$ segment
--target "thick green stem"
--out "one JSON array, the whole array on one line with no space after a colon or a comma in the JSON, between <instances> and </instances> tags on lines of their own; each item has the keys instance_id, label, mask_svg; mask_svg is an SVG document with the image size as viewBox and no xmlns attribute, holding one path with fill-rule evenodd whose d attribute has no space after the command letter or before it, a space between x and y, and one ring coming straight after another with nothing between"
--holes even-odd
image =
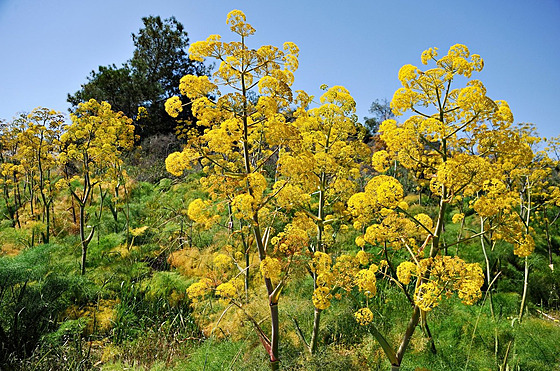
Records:
<instances>
[{"instance_id":1,"label":"thick green stem","mask_svg":"<svg viewBox=\"0 0 560 371\"><path fill-rule=\"evenodd\" d=\"M279 344L279 333L278 335L279 327L278 302L270 302L271 320L271 351L270 358L271 366L273 370L278 369L279 365L279 350L278 352Z\"/></svg>"},{"instance_id":2,"label":"thick green stem","mask_svg":"<svg viewBox=\"0 0 560 371\"><path fill-rule=\"evenodd\" d=\"M420 317L420 311L419 307L415 305L412 316L408 324L404 335L398 350L396 354L397 361L398 361L397 365L400 365L401 363L409 343L416 328L418 324Z\"/></svg>"},{"instance_id":3,"label":"thick green stem","mask_svg":"<svg viewBox=\"0 0 560 371\"><path fill-rule=\"evenodd\" d=\"M314 354L317 348L319 333L320 320L321 314L321 310L317 308L314 308L314 313L313 326L312 333L309 346L309 350L311 354Z\"/></svg>"},{"instance_id":4,"label":"thick green stem","mask_svg":"<svg viewBox=\"0 0 560 371\"><path fill-rule=\"evenodd\" d=\"M522 297L519 314L519 321L521 324L523 318L528 288L528 277L529 273L528 264L528 258L529 257L525 256L524 269L524 281ZM527 198L527 204L526 208L527 212L525 222L526 234L530 233L529 227L531 211L531 204L532 204L530 187L528 184ZM528 183L528 179L527 182Z\"/></svg>"},{"instance_id":5,"label":"thick green stem","mask_svg":"<svg viewBox=\"0 0 560 371\"><path fill-rule=\"evenodd\" d=\"M524 282L523 291L520 308L519 317L519 321L521 324L523 318L526 300L527 293L528 289L528 276L529 272L528 267L528 258L526 255L524 265Z\"/></svg>"},{"instance_id":6,"label":"thick green stem","mask_svg":"<svg viewBox=\"0 0 560 371\"><path fill-rule=\"evenodd\" d=\"M439 246L441 233L443 232L444 221L444 217L447 206L447 190L445 186L442 186L441 193L442 191L440 202L438 216L429 256L432 258L436 256L441 246ZM420 308L415 304L412 316L409 321L404 335L400 345L396 354L397 363L391 362L395 366L400 366L403 358L411 339L420 319ZM426 273L420 279L419 285L425 280L429 279L431 273L429 268Z\"/></svg>"},{"instance_id":7,"label":"thick green stem","mask_svg":"<svg viewBox=\"0 0 560 371\"><path fill-rule=\"evenodd\" d=\"M324 219L325 191L326 179L325 173L322 173L320 181L319 198L319 202L317 214L318 221L317 224L317 246L316 251L325 252L325 249L323 243L324 223L323 225ZM316 351L318 342L320 326L321 310L315 307L314 308L314 317L311 337L308 349L312 355ZM317 289L317 275L313 272L314 289Z\"/></svg>"},{"instance_id":8,"label":"thick green stem","mask_svg":"<svg viewBox=\"0 0 560 371\"><path fill-rule=\"evenodd\" d=\"M264 279L269 299L271 320L270 353L270 361L272 370L279 370L279 355L278 351L279 345L279 328L278 301L277 297L274 293L274 288L269 277ZM245 74L241 73L241 80L242 94L244 98L242 115L243 129L243 158L246 177L252 173L251 164L251 157L249 149L248 130L248 122L249 116L247 104L247 90L245 80ZM258 250L259 258L262 262L266 257L266 252L259 223L258 211L255 211L252 218L253 223L252 228ZM253 197L253 190L247 180L247 189L249 194ZM242 49L245 49L244 37L242 37ZM241 64L244 65L243 59Z\"/></svg>"},{"instance_id":9,"label":"thick green stem","mask_svg":"<svg viewBox=\"0 0 560 371\"><path fill-rule=\"evenodd\" d=\"M397 371L400 366L401 360L400 360L392 347L381 333L377 329L373 324L370 324L371 331L373 335L382 348L387 357L391 363L392 367L396 367Z\"/></svg>"}]
</instances>

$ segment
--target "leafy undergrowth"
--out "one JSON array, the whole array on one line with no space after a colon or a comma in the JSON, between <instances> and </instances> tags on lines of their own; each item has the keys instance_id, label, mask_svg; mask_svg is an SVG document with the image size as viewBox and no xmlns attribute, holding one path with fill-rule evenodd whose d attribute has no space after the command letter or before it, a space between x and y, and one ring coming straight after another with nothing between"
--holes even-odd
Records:
<instances>
[{"instance_id":1,"label":"leafy undergrowth","mask_svg":"<svg viewBox=\"0 0 560 371\"><path fill-rule=\"evenodd\" d=\"M204 196L197 187L199 175L192 173L184 184L163 178L158 184L140 183L135 185L128 205L123 205L117 218L108 213L102 215L89 249L86 276L80 276L80 242L75 234L62 231L47 245L29 245L29 235L4 223L0 229L3 254L0 258L0 317L2 348L1 369L13 370L269 370L268 359L249 316L215 298L209 302L193 303L186 294L188 287L210 268L217 249L226 236L220 226L206 231L193 226L186 213L191 200ZM489 258L499 262L500 277L487 295L473 306L464 306L456 296L445 300L427 315L427 324L433 338L433 346L421 325L417 327L400 370L536 370L560 369L560 354L557 341L560 333L554 287L560 282L558 272L549 269L541 251L531 257L530 298L528 313L521 323L517 321L522 283L520 264L506 247L497 244ZM354 317L355 311L364 305L362 297L352 293L332 302L331 306L323 311L318 350L312 356L303 343L310 338L313 319L313 282L305 272L295 272L280 299L280 340L281 368L285 370L388 370L390 365L370 326L359 326ZM377 282L377 294L368 301L374 315L373 324L394 347L399 343L411 315L411 304L392 280L379 276ZM247 312L267 330L267 301L259 298L246 307ZM462 257L485 264L476 241L469 241L457 249ZM335 248L338 253L353 250L355 234L345 231ZM254 269L250 285L261 288L261 275ZM413 205L413 209L429 213L431 205ZM447 234L456 233L456 225L450 224ZM263 296L258 288L253 295ZM250 256L252 263L258 260L256 256ZM406 289L412 294L412 285Z\"/></svg>"}]
</instances>

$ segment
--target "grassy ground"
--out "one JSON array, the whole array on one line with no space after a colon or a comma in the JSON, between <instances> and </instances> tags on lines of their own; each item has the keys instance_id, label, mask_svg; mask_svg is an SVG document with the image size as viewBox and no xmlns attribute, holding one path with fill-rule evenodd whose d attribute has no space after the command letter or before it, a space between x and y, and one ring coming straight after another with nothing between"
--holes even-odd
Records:
<instances>
[{"instance_id":1,"label":"grassy ground","mask_svg":"<svg viewBox=\"0 0 560 371\"><path fill-rule=\"evenodd\" d=\"M11 228L7 223L0 224L0 240L3 252L0 258L0 316L2 347L2 369L11 370L262 370L269 369L267 357L250 321L239 310L231 309L218 321L226 306L216 301L194 307L184 291L197 279L193 275L211 257L224 234L217 229L205 231L194 228L186 215L186 208L192 199L203 196L197 188L198 175L193 174L185 184L165 179L156 184L137 183L128 203L121 205L117 220L109 213L103 214L89 249L86 276L79 275L80 250L78 237L69 229L60 228L50 244L30 246L30 231ZM556 286L560 283L559 273L549 269L543 242L531 259L530 298L527 315L522 322L517 321L522 280L521 264L505 246L497 246L490 256L501 275L491 292L473 306L465 306L455 296L445 300L426 317L433 337L434 353L426 334L418 326L400 370L560 370L560 322L554 320L558 306ZM370 327L358 326L353 312L363 304L357 295L345 296L323 312L318 350L313 356L308 353L296 329L294 318L308 339L313 319L312 282L304 273L290 280L280 301L282 370L388 370L390 366ZM385 279L377 278L378 294L368 302L374 313L374 324L394 346L400 341L411 314L411 307L399 288ZM467 260L485 262L475 241L460 247L457 252ZM260 299L248 309L266 327L267 301ZM350 231L337 246L338 251L352 249L354 235ZM179 268L169 257L177 250L188 251L193 255L184 255ZM416 209L430 214L430 206L415 205ZM448 232L451 236L456 226L450 225ZM255 277L255 284L260 286L260 277Z\"/></svg>"}]
</instances>

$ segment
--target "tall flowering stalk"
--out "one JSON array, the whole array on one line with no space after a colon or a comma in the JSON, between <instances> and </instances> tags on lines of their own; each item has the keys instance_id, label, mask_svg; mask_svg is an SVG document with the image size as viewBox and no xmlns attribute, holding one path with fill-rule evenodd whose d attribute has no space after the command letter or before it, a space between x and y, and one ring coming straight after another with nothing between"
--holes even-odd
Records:
<instances>
[{"instance_id":1,"label":"tall flowering stalk","mask_svg":"<svg viewBox=\"0 0 560 371\"><path fill-rule=\"evenodd\" d=\"M57 183L59 187L67 188L79 207L79 224L82 255L81 262L81 274L85 275L88 246L95 232L95 225L88 231L87 221L89 216L85 209L91 202L96 186L119 178L122 161L121 155L123 151L130 150L134 143L134 127L131 120L119 112L113 111L107 102L99 102L92 100L80 104L75 112L71 114L72 123L65 126L65 131L60 138L62 150L59 155L58 160L62 166L72 165L76 170L76 174L69 179L63 179ZM75 187L74 180L79 181L79 186Z\"/></svg>"},{"instance_id":2,"label":"tall flowering stalk","mask_svg":"<svg viewBox=\"0 0 560 371\"><path fill-rule=\"evenodd\" d=\"M375 328L374 333L395 370L399 369L411 338L421 319L426 334L431 337L426 320L427 313L438 305L442 297L456 293L465 304L472 304L481 297L480 289L484 282L482 268L476 263L467 263L457 256L446 256L448 246L442 239L446 214L450 206L466 201L481 218L492 218L492 223L483 224L480 232L457 240L452 245L458 245L465 240L483 236L496 240L501 239L513 243L515 254L525 257L535 248L530 234L516 210L518 200L509 182L508 171L532 160L532 151L512 127L513 116L506 102L489 99L482 81L471 79L472 73L483 70L483 60L479 55L470 53L466 46L457 44L451 47L446 55L438 57L437 47L422 52L422 64L434 64L433 68L424 70L412 65L404 65L398 72L402 87L395 92L390 106L397 116L411 110L413 115L400 124L393 120L386 120L380 127L381 139L387 144L387 150L373 155L372 166L382 172L387 169L390 160L394 160L420 178L429 179L432 194L439 198L439 207L434 219L426 214L409 215L401 186L396 179L383 175L373 178L367 185L364 192L355 195L348 201L349 211L355 216L355 228L366 228L363 236L357 239L358 245L369 244L387 249L407 249L410 259L398 265L395 273L401 286L414 282L414 295L408 296L412 306L412 314L400 344L395 349ZM467 80L466 87L456 88L457 80ZM464 217L458 213L452 220L459 223ZM357 320L362 324L368 322L363 315Z\"/></svg>"},{"instance_id":3,"label":"tall flowering stalk","mask_svg":"<svg viewBox=\"0 0 560 371\"><path fill-rule=\"evenodd\" d=\"M192 111L197 119L197 124L205 128L203 135L191 137L184 151L170 155L166 161L167 170L174 174L180 174L194 162L201 161L206 177L200 182L210 195L211 201L198 200L189 207L189 215L194 220L209 225L217 221L208 210L214 204L220 210L229 210L231 216L229 225L232 232L239 236L245 236L250 229L259 259L270 310L270 334L266 335L257 323L253 321L263 345L269 355L272 369L278 368L279 356L279 326L278 303L293 256L301 247L295 245L308 243L306 234L300 238L287 238L290 242L277 249L278 256L272 256L271 225L276 210L271 202L280 190L271 191L270 177L274 178L274 174L267 174L266 167L280 152L290 148L291 143L297 139L297 130L286 119L287 109L293 101L292 85L294 78L293 73L298 67L298 47L292 43L285 43L282 49L268 45L255 49L250 49L245 42L256 31L247 21L242 11L234 10L228 14L227 21L231 30L240 40L231 42L222 42L220 35L212 35L207 40L193 43L189 50L191 59L202 61L210 57L219 63L219 67L212 77L187 75L182 78L180 84L181 93L192 100ZM182 110L182 104L179 97L173 97L166 102L167 111L174 117ZM237 281L226 288L218 285L215 289L217 294L233 300L233 289L239 286ZM210 289L214 286L206 281L196 287ZM257 90L260 95L257 101L251 99L251 92ZM252 246L243 238L246 255ZM239 230L235 229L232 217L239 220ZM242 270L247 274L250 268L247 260ZM232 301L240 307L238 301Z\"/></svg>"}]
</instances>

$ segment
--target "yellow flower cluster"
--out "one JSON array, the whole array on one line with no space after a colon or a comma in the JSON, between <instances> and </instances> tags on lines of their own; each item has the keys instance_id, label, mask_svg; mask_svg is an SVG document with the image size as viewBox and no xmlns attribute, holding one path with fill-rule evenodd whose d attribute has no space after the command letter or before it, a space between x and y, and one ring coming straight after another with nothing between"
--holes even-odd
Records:
<instances>
[{"instance_id":1,"label":"yellow flower cluster","mask_svg":"<svg viewBox=\"0 0 560 371\"><path fill-rule=\"evenodd\" d=\"M421 226L417 226L417 229L419 238L423 239L429 234L433 233L433 221L431 217L426 214L422 213L419 213L421 214L417 214L414 218L421 224Z\"/></svg>"},{"instance_id":2,"label":"yellow flower cluster","mask_svg":"<svg viewBox=\"0 0 560 371\"><path fill-rule=\"evenodd\" d=\"M309 244L309 237L307 232L299 228L295 227L291 224L288 224L283 231L271 240L271 243L282 253L286 255L291 255L305 251L307 251Z\"/></svg>"},{"instance_id":3,"label":"yellow flower cluster","mask_svg":"<svg viewBox=\"0 0 560 371\"><path fill-rule=\"evenodd\" d=\"M384 150L380 150L373 153L371 161L372 166L377 172L382 173L386 172L388 170L390 163L389 153Z\"/></svg>"},{"instance_id":4,"label":"yellow flower cluster","mask_svg":"<svg viewBox=\"0 0 560 371\"><path fill-rule=\"evenodd\" d=\"M312 272L318 275L331 271L332 259L330 255L319 251L314 253L314 254L312 259L309 264Z\"/></svg>"},{"instance_id":5,"label":"yellow flower cluster","mask_svg":"<svg viewBox=\"0 0 560 371\"><path fill-rule=\"evenodd\" d=\"M142 120L140 119L148 118L149 114L148 115L148 111L145 107L141 106L139 106L137 112L137 120Z\"/></svg>"},{"instance_id":6,"label":"yellow flower cluster","mask_svg":"<svg viewBox=\"0 0 560 371\"><path fill-rule=\"evenodd\" d=\"M250 24L246 23L246 19L245 15L242 11L238 10L234 10L227 14L227 24L229 24L232 31L233 32L245 37L254 34L255 30Z\"/></svg>"},{"instance_id":7,"label":"yellow flower cluster","mask_svg":"<svg viewBox=\"0 0 560 371\"><path fill-rule=\"evenodd\" d=\"M435 68L423 71L412 65L404 65L399 72L399 78L403 87L396 91L390 106L396 115L412 109L415 114L399 125L393 120L384 121L380 126L381 138L387 145L387 151L390 158L398 160L401 165L416 172L416 178L432 180L431 188L437 195L443 185L452 196L463 192L468 196L475 194L481 187L484 180L494 177L500 178L500 167L491 165L488 159L466 153L483 153L489 156L500 144L504 129L511 124L513 118L506 101L493 101L487 97L484 85L479 80L470 80L464 88L452 89L451 84L456 76L461 75L469 79L473 71L480 71L483 67L483 62L479 55L471 54L466 46L458 44L451 47L446 55L438 59L437 48L430 48L422 53L422 64L428 64L431 60L437 64ZM500 153L495 159L512 152L500 149ZM435 113L420 112L425 108L433 108ZM487 127L489 122L496 126L496 130Z\"/></svg>"},{"instance_id":8,"label":"yellow flower cluster","mask_svg":"<svg viewBox=\"0 0 560 371\"><path fill-rule=\"evenodd\" d=\"M464 218L465 217L464 213L457 213L453 215L452 219L452 223L460 223Z\"/></svg>"},{"instance_id":9,"label":"yellow flower cluster","mask_svg":"<svg viewBox=\"0 0 560 371\"><path fill-rule=\"evenodd\" d=\"M58 160L63 164L72 161L80 170L82 180L86 177L93 181L94 173L96 177L95 181L102 181L106 183L113 182L123 176L121 154L132 149L135 138L133 121L119 112L115 112L107 102L100 102L92 99L87 102L80 103L75 112L71 114L72 123L64 128L65 132L60 136L61 151Z\"/></svg>"},{"instance_id":10,"label":"yellow flower cluster","mask_svg":"<svg viewBox=\"0 0 560 371\"><path fill-rule=\"evenodd\" d=\"M325 286L318 286L314 291L312 297L312 301L315 307L318 309L322 310L326 309L330 306L330 302L332 298L332 295L329 288Z\"/></svg>"},{"instance_id":11,"label":"yellow flower cluster","mask_svg":"<svg viewBox=\"0 0 560 371\"><path fill-rule=\"evenodd\" d=\"M377 293L375 271L377 270L377 266L373 265L368 269L362 269L355 275L354 282L355 285L361 293L362 291L366 297L372 297Z\"/></svg>"},{"instance_id":12,"label":"yellow flower cluster","mask_svg":"<svg viewBox=\"0 0 560 371\"><path fill-rule=\"evenodd\" d=\"M509 191L505 183L498 179L492 179L484 182L482 189L485 193L477 198L479 199L474 202L473 207L477 214L483 217L491 217L496 215L501 212L505 212L508 213L519 201L517 196L514 191Z\"/></svg>"},{"instance_id":13,"label":"yellow flower cluster","mask_svg":"<svg viewBox=\"0 0 560 371\"><path fill-rule=\"evenodd\" d=\"M267 278L274 280L278 280L282 272L282 267L281 263L278 259L268 256L260 262L260 270L262 275Z\"/></svg>"},{"instance_id":14,"label":"yellow flower cluster","mask_svg":"<svg viewBox=\"0 0 560 371\"><path fill-rule=\"evenodd\" d=\"M430 48L426 50L422 53L421 58L422 64L427 65L428 61L431 59L435 59L436 56L437 58L438 52L438 48L434 47L435 48Z\"/></svg>"},{"instance_id":15,"label":"yellow flower cluster","mask_svg":"<svg viewBox=\"0 0 560 371\"><path fill-rule=\"evenodd\" d=\"M497 221L498 226L495 233L491 236L495 240L503 240L514 245L514 254L520 257L525 257L531 254L534 250L535 246L535 242L532 236L534 232L532 227L527 231L524 223L516 212L506 212L501 214Z\"/></svg>"},{"instance_id":16,"label":"yellow flower cluster","mask_svg":"<svg viewBox=\"0 0 560 371\"><path fill-rule=\"evenodd\" d=\"M193 283L192 285L187 288L187 294L189 298L194 302L192 303L197 303L203 297L210 292L210 290L213 286L212 281L208 278L203 278L197 282Z\"/></svg>"},{"instance_id":17,"label":"yellow flower cluster","mask_svg":"<svg viewBox=\"0 0 560 371\"><path fill-rule=\"evenodd\" d=\"M322 252L315 252L309 264L312 272L316 274L316 288L313 294L313 303L319 309L325 309L329 306L332 299L341 297L341 293L332 294L340 289L349 292L355 287L366 296L371 297L375 295L377 291L376 284L376 273L378 269L377 265L371 264L365 269L360 269L360 266L367 266L371 259L371 255L363 251L359 251L355 256L346 255L344 254L339 256L334 264L330 255Z\"/></svg>"},{"instance_id":18,"label":"yellow flower cluster","mask_svg":"<svg viewBox=\"0 0 560 371\"><path fill-rule=\"evenodd\" d=\"M358 310L354 315L356 320L360 325L365 326L370 324L373 320L373 314L371 310L369 308L365 307Z\"/></svg>"},{"instance_id":19,"label":"yellow flower cluster","mask_svg":"<svg viewBox=\"0 0 560 371\"><path fill-rule=\"evenodd\" d=\"M363 266L368 265L371 260L371 254L368 253L362 250L361 250L357 252L356 257L356 258L361 266L362 264Z\"/></svg>"},{"instance_id":20,"label":"yellow flower cluster","mask_svg":"<svg viewBox=\"0 0 560 371\"><path fill-rule=\"evenodd\" d=\"M132 120L123 115L122 113L113 111L107 102L100 103L93 99L80 104L75 112L71 114L72 124L66 127L66 131L61 137L61 141L66 149L64 153L67 159L72 159L81 160L85 150L91 161L99 166L106 166L112 162L117 161L117 157L121 154L123 150L128 150L132 148L134 140Z\"/></svg>"},{"instance_id":21,"label":"yellow flower cluster","mask_svg":"<svg viewBox=\"0 0 560 371\"><path fill-rule=\"evenodd\" d=\"M247 176L247 180L250 188L255 199L260 201L264 193L267 188L267 181L265 177L259 172L253 172Z\"/></svg>"},{"instance_id":22,"label":"yellow flower cluster","mask_svg":"<svg viewBox=\"0 0 560 371\"><path fill-rule=\"evenodd\" d=\"M232 209L236 218L239 219L244 219L248 221L252 220L254 212L256 211L256 206L255 198L249 194L243 193L234 197L231 203Z\"/></svg>"},{"instance_id":23,"label":"yellow flower cluster","mask_svg":"<svg viewBox=\"0 0 560 371\"><path fill-rule=\"evenodd\" d=\"M209 229L213 225L220 221L220 216L213 213L210 209L211 205L211 201L207 200L205 201L201 199L194 199L189 205L187 209L187 216L193 221L205 229Z\"/></svg>"},{"instance_id":24,"label":"yellow flower cluster","mask_svg":"<svg viewBox=\"0 0 560 371\"><path fill-rule=\"evenodd\" d=\"M397 275L400 282L407 285L410 281L412 276L423 277L417 281L414 300L416 304L424 311L429 311L439 304L443 295L450 296L454 290L465 305L473 305L481 296L481 288L484 282L484 277L482 269L478 263L469 264L458 257L444 256L437 256L433 258L423 259L419 261L419 265L406 261L400 264L397 270Z\"/></svg>"},{"instance_id":25,"label":"yellow flower cluster","mask_svg":"<svg viewBox=\"0 0 560 371\"><path fill-rule=\"evenodd\" d=\"M370 198L371 205L379 209L384 208L393 209L397 207L402 200L404 192L401 184L396 178L384 175L380 175L371 179L367 184L365 188L365 193Z\"/></svg>"},{"instance_id":26,"label":"yellow flower cluster","mask_svg":"<svg viewBox=\"0 0 560 371\"><path fill-rule=\"evenodd\" d=\"M365 241L371 244L377 244L390 243L393 247L397 249L403 246L403 243L408 244L410 248L417 249L417 244L415 238L421 238L427 234L425 230L408 218L402 216L396 212L388 213L379 224L375 223L368 227L363 237Z\"/></svg>"},{"instance_id":27,"label":"yellow flower cluster","mask_svg":"<svg viewBox=\"0 0 560 371\"><path fill-rule=\"evenodd\" d=\"M221 284L217 286L216 291L216 295L220 297L227 303L238 298L243 292L244 282L242 278L236 277L229 281Z\"/></svg>"},{"instance_id":28,"label":"yellow flower cluster","mask_svg":"<svg viewBox=\"0 0 560 371\"><path fill-rule=\"evenodd\" d=\"M530 234L525 234L519 233L516 240L514 244L514 254L520 257L525 257L530 255L534 250L535 246L535 242L533 238Z\"/></svg>"},{"instance_id":29,"label":"yellow flower cluster","mask_svg":"<svg viewBox=\"0 0 560 371\"><path fill-rule=\"evenodd\" d=\"M165 103L165 109L167 113L168 114L172 117L178 117L178 116L182 111L183 110L182 103L179 97L175 96L172 97L167 99Z\"/></svg>"},{"instance_id":30,"label":"yellow flower cluster","mask_svg":"<svg viewBox=\"0 0 560 371\"><path fill-rule=\"evenodd\" d=\"M305 213L301 211L297 211L291 223L293 227L298 229L303 230L309 233L316 231L316 225L314 221Z\"/></svg>"},{"instance_id":31,"label":"yellow flower cluster","mask_svg":"<svg viewBox=\"0 0 560 371\"><path fill-rule=\"evenodd\" d=\"M217 93L218 86L213 83L209 80L208 76L203 76L185 75L180 79L180 83L179 87L181 94L186 96L192 100L199 98L205 97L209 95ZM177 117L175 116L169 114L173 117Z\"/></svg>"},{"instance_id":32,"label":"yellow flower cluster","mask_svg":"<svg viewBox=\"0 0 560 371\"><path fill-rule=\"evenodd\" d=\"M415 263L407 261L403 261L397 268L396 272L398 280L402 283L406 285L410 283L412 275L417 275L417 267Z\"/></svg>"},{"instance_id":33,"label":"yellow flower cluster","mask_svg":"<svg viewBox=\"0 0 560 371\"><path fill-rule=\"evenodd\" d=\"M438 98L438 93L445 91L445 83L452 80L455 75L463 75L469 79L473 71L480 71L483 65L482 60L479 56L475 54L471 55L465 46L457 44L451 47L448 54L437 60L437 49L434 48L423 51L421 60L423 64L427 64L430 59L435 61L437 67L423 72L416 67L411 65L404 65L399 72L399 79L404 87L396 92L391 106L396 113L400 114L409 109L415 104L418 103L423 106L435 103Z\"/></svg>"},{"instance_id":34,"label":"yellow flower cluster","mask_svg":"<svg viewBox=\"0 0 560 371\"><path fill-rule=\"evenodd\" d=\"M172 153L166 158L165 162L166 166L166 170L170 173L176 176L181 176L186 169L191 169L192 165L191 166L192 162L196 160L199 156L197 152L190 148L186 148L181 152L176 152Z\"/></svg>"},{"instance_id":35,"label":"yellow flower cluster","mask_svg":"<svg viewBox=\"0 0 560 371\"><path fill-rule=\"evenodd\" d=\"M337 258L335 263L332 268L332 271L334 278L335 285L348 292L352 290L355 285L355 279L357 274L359 270L359 261L357 265L356 259L350 255L342 254Z\"/></svg>"},{"instance_id":36,"label":"yellow flower cluster","mask_svg":"<svg viewBox=\"0 0 560 371\"><path fill-rule=\"evenodd\" d=\"M429 311L439 305L441 299L442 289L435 281L429 281L419 286L416 287L414 299L415 303L421 310L425 311Z\"/></svg>"},{"instance_id":37,"label":"yellow flower cluster","mask_svg":"<svg viewBox=\"0 0 560 371\"><path fill-rule=\"evenodd\" d=\"M224 271L228 269L231 265L232 263L232 259L231 257L227 255L222 253L217 253L219 254L216 254L213 260L213 264L216 269L220 271Z\"/></svg>"},{"instance_id":38,"label":"yellow flower cluster","mask_svg":"<svg viewBox=\"0 0 560 371\"><path fill-rule=\"evenodd\" d=\"M376 211L382 211L386 214L389 214L391 209L399 207L406 209L407 205L403 200L403 196L404 192L402 186L398 180L392 177L384 175L380 175L371 179L367 184L364 192L358 192L351 196L348 201L348 210L355 220L354 225L355 229L360 229L364 224L373 218Z\"/></svg>"},{"instance_id":39,"label":"yellow flower cluster","mask_svg":"<svg viewBox=\"0 0 560 371\"><path fill-rule=\"evenodd\" d=\"M473 196L474 194L482 189L486 181L496 176L496 170L487 159L479 156L462 153L456 153L453 157L449 158L438 166L436 177L432 181L432 188L438 195L440 192L441 185L445 185L449 193L453 195L461 194L465 197Z\"/></svg>"}]
</instances>

